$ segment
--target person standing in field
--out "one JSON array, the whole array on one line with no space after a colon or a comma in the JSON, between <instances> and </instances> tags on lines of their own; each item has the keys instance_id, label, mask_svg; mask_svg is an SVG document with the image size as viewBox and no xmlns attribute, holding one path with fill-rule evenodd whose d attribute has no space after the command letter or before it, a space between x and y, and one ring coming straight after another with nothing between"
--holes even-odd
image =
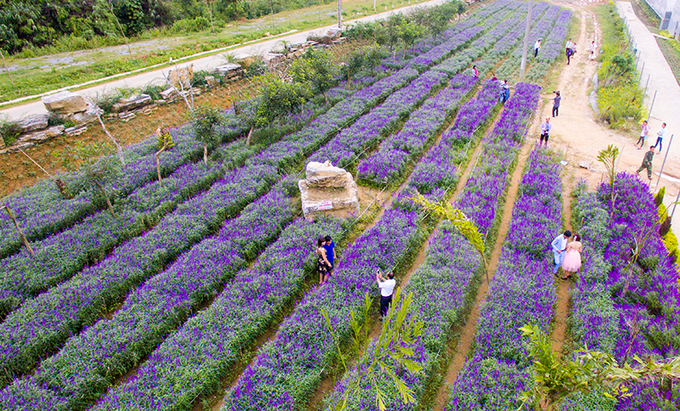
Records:
<instances>
[{"instance_id":1,"label":"person standing in field","mask_svg":"<svg viewBox=\"0 0 680 411\"><path fill-rule=\"evenodd\" d=\"M538 54L541 47L541 40L540 38L535 42L534 49L534 57L536 58Z\"/></svg>"},{"instance_id":2,"label":"person standing in field","mask_svg":"<svg viewBox=\"0 0 680 411\"><path fill-rule=\"evenodd\" d=\"M335 245L330 236L326 234L325 239L325 243L322 245L326 252L326 257L330 267L328 270L328 274L324 281L327 282L333 274L336 260L337 260L337 256L335 250Z\"/></svg>"},{"instance_id":3,"label":"person standing in field","mask_svg":"<svg viewBox=\"0 0 680 411\"><path fill-rule=\"evenodd\" d=\"M565 46L565 54L567 58L567 65L571 64L570 63L570 58L573 53L572 52L573 43L571 37L567 42Z\"/></svg>"},{"instance_id":4,"label":"person standing in field","mask_svg":"<svg viewBox=\"0 0 680 411\"><path fill-rule=\"evenodd\" d=\"M644 146L645 140L648 134L650 129L649 128L647 120L643 120L641 127L641 130L639 139L636 144L637 149L639 150ZM637 147L638 145L639 143L639 147Z\"/></svg>"},{"instance_id":5,"label":"person standing in field","mask_svg":"<svg viewBox=\"0 0 680 411\"><path fill-rule=\"evenodd\" d=\"M557 117L558 115L561 100L561 96L559 91L555 91L555 96L553 100L552 117Z\"/></svg>"},{"instance_id":6,"label":"person standing in field","mask_svg":"<svg viewBox=\"0 0 680 411\"><path fill-rule=\"evenodd\" d=\"M472 69L473 71L473 75L476 77L478 77L478 70L476 66L477 65L473 65Z\"/></svg>"},{"instance_id":7,"label":"person standing in field","mask_svg":"<svg viewBox=\"0 0 680 411\"><path fill-rule=\"evenodd\" d=\"M551 242L551 246L554 259L554 266L553 273L556 277L558 271L561 266L564 259L567 242L571 236L571 232L568 230L558 236Z\"/></svg>"},{"instance_id":8,"label":"person standing in field","mask_svg":"<svg viewBox=\"0 0 680 411\"><path fill-rule=\"evenodd\" d=\"M646 153L643 159L642 165L640 167L636 172L638 175L642 170L647 169L647 173L649 182L651 183L652 173L652 164L655 148L655 146L650 146L650 150Z\"/></svg>"},{"instance_id":9,"label":"person standing in field","mask_svg":"<svg viewBox=\"0 0 680 411\"><path fill-rule=\"evenodd\" d=\"M539 145L539 149L541 147L544 141L545 141L545 146L547 147L549 136L552 126L549 122L549 118L546 118L545 122L541 124L541 133Z\"/></svg>"},{"instance_id":10,"label":"person standing in field","mask_svg":"<svg viewBox=\"0 0 680 411\"><path fill-rule=\"evenodd\" d=\"M386 273L387 279L384 278L381 271L378 270L376 278L381 295L380 304L381 320L386 316L392 301L392 297L394 289L396 285L396 281L392 272Z\"/></svg>"},{"instance_id":11,"label":"person standing in field","mask_svg":"<svg viewBox=\"0 0 680 411\"><path fill-rule=\"evenodd\" d=\"M657 134L657 139L654 147L655 149L658 144L659 148L659 154L661 153L662 149L662 142L665 135L665 133L666 123L664 122L661 129L660 130Z\"/></svg>"},{"instance_id":12,"label":"person standing in field","mask_svg":"<svg viewBox=\"0 0 680 411\"><path fill-rule=\"evenodd\" d=\"M329 276L328 271L330 269L331 265L327 258L327 254L324 246L325 240L322 236L317 241L316 253L317 255L317 271L319 275L319 285L323 285L325 281Z\"/></svg>"},{"instance_id":13,"label":"person standing in field","mask_svg":"<svg viewBox=\"0 0 680 411\"><path fill-rule=\"evenodd\" d=\"M567 246L561 266L566 275L560 278L563 280L568 280L574 273L578 272L582 264L581 259L582 245L580 236L578 234L574 234L573 239Z\"/></svg>"},{"instance_id":14,"label":"person standing in field","mask_svg":"<svg viewBox=\"0 0 680 411\"><path fill-rule=\"evenodd\" d=\"M499 101L502 105L503 104L509 99L510 93L510 87L508 83L507 79L500 84L500 92Z\"/></svg>"}]
</instances>

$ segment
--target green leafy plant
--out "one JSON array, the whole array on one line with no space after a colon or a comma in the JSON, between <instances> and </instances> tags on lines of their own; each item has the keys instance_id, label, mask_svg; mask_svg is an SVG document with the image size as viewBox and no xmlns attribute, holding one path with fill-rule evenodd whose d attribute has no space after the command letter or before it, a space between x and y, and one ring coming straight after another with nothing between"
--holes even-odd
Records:
<instances>
[{"instance_id":1,"label":"green leafy plant","mask_svg":"<svg viewBox=\"0 0 680 411\"><path fill-rule=\"evenodd\" d=\"M309 84L314 93L321 93L324 97L326 104L328 104L328 98L325 92L336 84L335 77L338 70L331 60L330 54L324 50L316 50L310 47L302 56L294 61L289 68L289 72L292 76L294 81L301 84Z\"/></svg>"},{"instance_id":2,"label":"green leafy plant","mask_svg":"<svg viewBox=\"0 0 680 411\"><path fill-rule=\"evenodd\" d=\"M408 387L397 373L397 367L407 368L411 373L418 373L422 371L421 365L409 358L414 354L413 345L422 334L423 322L418 319L412 306L412 292L404 298L399 288L394 293L392 306L383 321L382 329L372 350L368 361L358 368L356 378L353 378L343 395L336 403L333 409L337 411L346 409L348 405L348 398L364 388L367 383L376 394L376 404L381 411L386 411L385 395L378 380L387 376L397 389L403 401L408 404L416 402L412 390ZM368 330L366 323L371 307L371 297L367 292L361 317L363 322L359 321L353 311L350 315L350 323L354 334L353 341L355 349L359 348L368 335ZM340 339L333 328L332 323L327 313L321 307L321 312L334 341L343 369L348 372L348 360L342 352Z\"/></svg>"},{"instance_id":3,"label":"green leafy plant","mask_svg":"<svg viewBox=\"0 0 680 411\"><path fill-rule=\"evenodd\" d=\"M557 411L566 397L576 393L585 394L600 391L608 398L617 399L630 396L625 384L631 382L655 380L660 381L680 378L680 356L659 362L650 357L645 360L635 356L636 367L625 363L620 367L613 355L590 350L586 347L576 350L574 360L557 357L553 351L550 337L537 326L526 325L519 330L529 339L529 352L534 368L534 383L530 390L519 394L523 404L521 410L526 404L536 410Z\"/></svg>"},{"instance_id":4,"label":"green leafy plant","mask_svg":"<svg viewBox=\"0 0 680 411\"><path fill-rule=\"evenodd\" d=\"M449 221L473 246L479 254L484 266L487 282L489 282L487 262L486 259L486 251L482 235L475 223L471 220L460 210L452 207L450 204L443 200L439 202L433 202L425 198L422 194L418 193L413 200L427 211L433 212Z\"/></svg>"},{"instance_id":5,"label":"green leafy plant","mask_svg":"<svg viewBox=\"0 0 680 411\"><path fill-rule=\"evenodd\" d=\"M611 195L610 199L611 204L610 211L610 225L613 221L614 215L614 208L617 195L614 189L614 185L616 176L616 172L617 160L620 154L619 148L612 145L609 145L606 150L601 150L598 154L597 159L604 165L607 172L607 176L609 181Z\"/></svg>"}]
</instances>

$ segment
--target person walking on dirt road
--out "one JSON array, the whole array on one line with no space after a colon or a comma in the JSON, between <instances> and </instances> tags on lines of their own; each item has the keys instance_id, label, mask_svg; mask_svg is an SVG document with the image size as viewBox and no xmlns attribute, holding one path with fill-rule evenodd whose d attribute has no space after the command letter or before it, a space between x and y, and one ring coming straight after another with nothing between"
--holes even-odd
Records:
<instances>
[{"instance_id":1,"label":"person walking on dirt road","mask_svg":"<svg viewBox=\"0 0 680 411\"><path fill-rule=\"evenodd\" d=\"M666 123L664 122L660 130L657 134L657 139L654 147L655 149L658 144L659 148L659 154L661 153L662 149L662 142L665 135L665 133Z\"/></svg>"},{"instance_id":2,"label":"person walking on dirt road","mask_svg":"<svg viewBox=\"0 0 680 411\"><path fill-rule=\"evenodd\" d=\"M655 148L655 146L650 146L650 150L649 151L645 153L642 164L638 170L636 172L638 175L643 169L647 169L647 174L649 182L651 183L652 173L652 162L654 154Z\"/></svg>"},{"instance_id":3,"label":"person walking on dirt road","mask_svg":"<svg viewBox=\"0 0 680 411\"><path fill-rule=\"evenodd\" d=\"M547 147L549 136L552 126L549 122L549 118L546 118L545 122L541 124L541 132L539 146L540 148L545 140L545 146Z\"/></svg>"},{"instance_id":4,"label":"person walking on dirt road","mask_svg":"<svg viewBox=\"0 0 680 411\"><path fill-rule=\"evenodd\" d=\"M638 151L639 150L644 146L645 140L649 132L650 128L649 128L647 120L644 120L641 126L641 130L639 139L637 143L636 142L636 147L637 147L639 143Z\"/></svg>"},{"instance_id":5,"label":"person walking on dirt road","mask_svg":"<svg viewBox=\"0 0 680 411\"><path fill-rule=\"evenodd\" d=\"M553 99L552 117L557 117L558 115L561 100L561 96L559 91L555 91L555 96Z\"/></svg>"}]
</instances>

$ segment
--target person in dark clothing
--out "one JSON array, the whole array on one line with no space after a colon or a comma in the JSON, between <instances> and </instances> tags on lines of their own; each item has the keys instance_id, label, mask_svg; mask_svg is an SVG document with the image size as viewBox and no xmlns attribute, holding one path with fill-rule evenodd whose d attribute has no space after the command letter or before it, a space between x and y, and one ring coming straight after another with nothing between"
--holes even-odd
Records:
<instances>
[{"instance_id":1,"label":"person in dark clothing","mask_svg":"<svg viewBox=\"0 0 680 411\"><path fill-rule=\"evenodd\" d=\"M386 316L392 301L392 296L396 285L396 281L392 272L386 273L387 279L384 278L381 271L378 270L376 278L381 295L380 304L381 319Z\"/></svg>"},{"instance_id":2,"label":"person in dark clothing","mask_svg":"<svg viewBox=\"0 0 680 411\"><path fill-rule=\"evenodd\" d=\"M558 115L561 100L561 96L559 91L555 91L555 96L553 100L552 117L557 117Z\"/></svg>"},{"instance_id":3,"label":"person in dark clothing","mask_svg":"<svg viewBox=\"0 0 680 411\"><path fill-rule=\"evenodd\" d=\"M335 245L330 236L326 234L325 238L325 242L323 246L326 251L326 255L327 259L330 264L330 268L328 272L329 277L332 276L334 270L335 264L337 257L335 250Z\"/></svg>"},{"instance_id":4,"label":"person in dark clothing","mask_svg":"<svg viewBox=\"0 0 680 411\"><path fill-rule=\"evenodd\" d=\"M647 169L648 180L651 182L652 174L652 162L654 154L655 148L655 146L650 146L650 150L645 154L641 167L635 172L638 174L644 169Z\"/></svg>"},{"instance_id":5,"label":"person in dark clothing","mask_svg":"<svg viewBox=\"0 0 680 411\"><path fill-rule=\"evenodd\" d=\"M320 237L317 242L316 252L317 260L317 271L319 275L319 285L323 285L329 277L328 271L331 267L330 263L327 258L327 254L324 247L325 239L322 237Z\"/></svg>"}]
</instances>

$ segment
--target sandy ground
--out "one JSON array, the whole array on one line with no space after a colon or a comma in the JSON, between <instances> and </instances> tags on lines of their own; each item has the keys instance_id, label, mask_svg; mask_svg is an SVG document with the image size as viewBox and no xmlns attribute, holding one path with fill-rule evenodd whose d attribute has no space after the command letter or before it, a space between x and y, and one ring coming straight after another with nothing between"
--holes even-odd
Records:
<instances>
[{"instance_id":1,"label":"sandy ground","mask_svg":"<svg viewBox=\"0 0 680 411\"><path fill-rule=\"evenodd\" d=\"M560 5L574 10L575 16L580 19L581 33L574 40L580 46L570 65L566 65L566 58L563 57L561 72L555 90L561 91L562 99L558 117L549 119L553 125L550 138L550 146L563 152L568 163L565 168L564 184L572 186L581 179L585 179L592 189L604 178L605 167L597 161L597 153L611 144L619 147L621 154L616 171L635 172L641 164L645 151L636 149L634 145L638 138L615 131L600 123L590 105L589 95L593 85L592 79L598 68L598 62L590 61L587 46L593 40L600 45L602 36L600 27L593 13L585 6L572 2L554 2ZM654 175L650 189L654 192L666 185L666 204L672 204L680 190L680 167L670 156L665 165L664 174L657 188L655 187L666 150L660 155L655 155L653 166ZM543 119L551 116L553 91L546 89L543 95L545 99L541 112ZM646 143L654 143L657 128L653 123ZM579 167L579 163L590 164L590 170ZM680 225L680 210L673 218ZM532 136L537 142L540 133L537 129ZM640 175L646 180L645 170ZM669 135L664 140L665 145L669 139Z\"/></svg>"}]
</instances>

